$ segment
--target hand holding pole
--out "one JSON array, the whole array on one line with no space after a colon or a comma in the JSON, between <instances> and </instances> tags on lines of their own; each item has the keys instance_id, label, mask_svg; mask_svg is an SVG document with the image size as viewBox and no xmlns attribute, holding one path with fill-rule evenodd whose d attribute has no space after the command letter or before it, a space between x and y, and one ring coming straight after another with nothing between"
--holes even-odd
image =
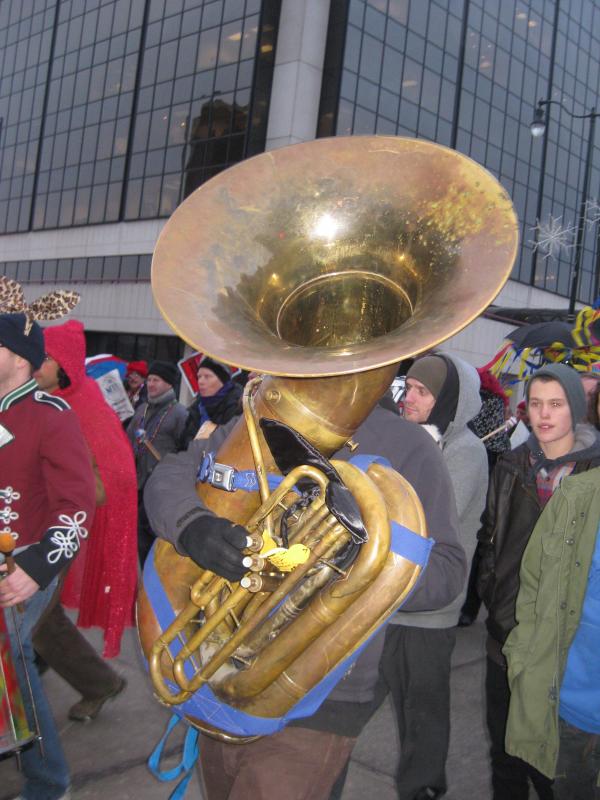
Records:
<instances>
[{"instance_id":1,"label":"hand holding pole","mask_svg":"<svg viewBox=\"0 0 600 800\"><path fill-rule=\"evenodd\" d=\"M15 545L15 540L11 533L5 532L0 533L0 553L4 554L7 567L7 574L9 575L15 572L16 566L12 553L13 553ZM15 608L21 613L25 610L22 603L18 603Z\"/></svg>"}]
</instances>

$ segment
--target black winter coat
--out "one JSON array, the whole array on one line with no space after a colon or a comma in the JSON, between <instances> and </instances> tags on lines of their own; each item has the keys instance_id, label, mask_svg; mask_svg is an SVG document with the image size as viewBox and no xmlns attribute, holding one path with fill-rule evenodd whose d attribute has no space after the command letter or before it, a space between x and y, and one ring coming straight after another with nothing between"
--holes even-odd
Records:
<instances>
[{"instance_id":1,"label":"black winter coat","mask_svg":"<svg viewBox=\"0 0 600 800\"><path fill-rule=\"evenodd\" d=\"M505 664L501 649L510 631L516 626L515 610L517 594L519 590L519 572L524 551L542 510L537 492L535 475L530 463L530 449L527 442L512 451L500 456L491 477L486 504L478 537L481 557L477 584L478 592L488 611L487 628L491 641L488 641L488 655L499 663ZM594 445L580 452L575 451L563 460L576 462L572 474L576 474L600 465L600 444L598 440Z\"/></svg>"}]
</instances>

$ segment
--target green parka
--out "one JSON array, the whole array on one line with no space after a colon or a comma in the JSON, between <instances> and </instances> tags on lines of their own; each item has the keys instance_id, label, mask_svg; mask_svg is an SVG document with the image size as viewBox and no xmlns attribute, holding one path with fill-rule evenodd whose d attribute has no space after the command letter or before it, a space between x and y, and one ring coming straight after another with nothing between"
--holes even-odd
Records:
<instances>
[{"instance_id":1,"label":"green parka","mask_svg":"<svg viewBox=\"0 0 600 800\"><path fill-rule=\"evenodd\" d=\"M506 751L526 761L548 777L554 778L558 756L559 740L558 714L559 692L565 670L568 652L579 624L600 518L600 467L585 473L565 478L542 513L525 551L520 572L520 587L516 609L517 626L510 633L503 650L507 660L511 696L506 738Z\"/></svg>"}]
</instances>

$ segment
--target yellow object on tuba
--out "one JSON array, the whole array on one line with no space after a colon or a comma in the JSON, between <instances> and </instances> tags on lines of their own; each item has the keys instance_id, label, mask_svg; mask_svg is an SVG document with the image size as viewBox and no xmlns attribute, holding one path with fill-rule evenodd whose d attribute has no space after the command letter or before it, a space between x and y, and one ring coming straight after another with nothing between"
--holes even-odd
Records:
<instances>
[{"instance_id":1,"label":"yellow object on tuba","mask_svg":"<svg viewBox=\"0 0 600 800\"><path fill-rule=\"evenodd\" d=\"M249 159L216 176L186 199L169 220L157 243L151 270L155 300L170 327L193 347L216 358L269 376L251 383L245 394L245 413L216 455L216 461L243 470L256 469L261 492L225 492L208 484L198 484L198 494L207 508L249 529L248 576L233 586L178 554L170 544L159 541L154 550L154 567L178 619L162 632L144 588L138 601L138 627L157 696L169 705L183 702L206 683L224 703L256 716L279 717L362 644L412 589L421 568L389 551L391 519L426 537L424 514L412 488L393 469L373 464L366 473L340 460L332 463L357 502L368 537L351 564L344 557L352 546L352 535L326 507L329 478L318 466L296 467L271 494L265 476L278 471L259 424L263 418L281 421L297 431L327 458L346 445L390 384L400 360L433 348L476 318L494 298L509 276L517 249L517 221L508 194L485 169L459 153L429 142L391 137L339 137L290 146ZM298 505L297 482L308 481L319 489L309 504ZM281 520L290 529L290 554L278 563L272 551L281 552ZM194 717L187 718L198 727L225 740L231 737ZM175 638L183 645L176 658L169 649ZM281 567L287 557L296 563L290 571Z\"/></svg>"}]
</instances>

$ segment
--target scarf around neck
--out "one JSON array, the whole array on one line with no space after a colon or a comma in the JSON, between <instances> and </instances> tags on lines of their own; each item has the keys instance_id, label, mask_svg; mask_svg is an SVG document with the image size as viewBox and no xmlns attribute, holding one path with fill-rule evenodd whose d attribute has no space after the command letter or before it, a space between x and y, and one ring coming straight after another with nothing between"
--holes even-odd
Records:
<instances>
[{"instance_id":1,"label":"scarf around neck","mask_svg":"<svg viewBox=\"0 0 600 800\"><path fill-rule=\"evenodd\" d=\"M234 386L233 380L228 381L213 395L205 397L197 396L197 406L200 416L200 426L210 419L210 412L216 408L219 405L223 398L227 396Z\"/></svg>"}]
</instances>

